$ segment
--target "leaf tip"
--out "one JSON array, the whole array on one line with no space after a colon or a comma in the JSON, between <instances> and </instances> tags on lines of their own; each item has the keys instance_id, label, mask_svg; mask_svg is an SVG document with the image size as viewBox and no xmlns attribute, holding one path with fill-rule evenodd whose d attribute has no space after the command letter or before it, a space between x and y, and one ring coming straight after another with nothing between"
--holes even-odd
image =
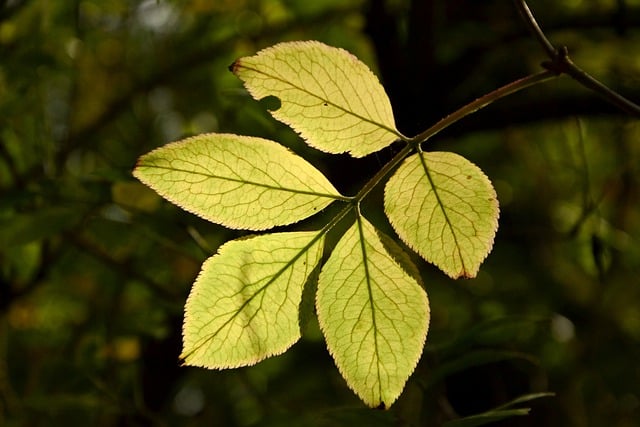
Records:
<instances>
[{"instance_id":1,"label":"leaf tip","mask_svg":"<svg viewBox=\"0 0 640 427\"><path fill-rule=\"evenodd\" d=\"M466 270L462 272L457 278L466 279L472 279L476 277L478 272L477 270L475 271L466 271Z\"/></svg>"},{"instance_id":2,"label":"leaf tip","mask_svg":"<svg viewBox=\"0 0 640 427\"><path fill-rule=\"evenodd\" d=\"M140 173L140 169L143 165L143 155L136 160L136 162L131 171L132 175L137 178L140 179L139 177Z\"/></svg>"},{"instance_id":3,"label":"leaf tip","mask_svg":"<svg viewBox=\"0 0 640 427\"><path fill-rule=\"evenodd\" d=\"M178 357L178 363L180 367L184 367L188 366L188 364L186 360L186 355L182 354L181 353Z\"/></svg>"},{"instance_id":4,"label":"leaf tip","mask_svg":"<svg viewBox=\"0 0 640 427\"><path fill-rule=\"evenodd\" d=\"M238 58L232 63L228 66L228 70L234 74L237 75L238 71L242 65L241 62L242 62L242 58Z\"/></svg>"}]
</instances>

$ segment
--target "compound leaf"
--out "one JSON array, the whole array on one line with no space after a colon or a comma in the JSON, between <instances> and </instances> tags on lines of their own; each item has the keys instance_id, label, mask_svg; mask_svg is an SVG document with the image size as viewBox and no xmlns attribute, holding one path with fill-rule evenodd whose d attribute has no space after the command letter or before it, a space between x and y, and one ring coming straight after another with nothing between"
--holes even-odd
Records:
<instances>
[{"instance_id":1,"label":"compound leaf","mask_svg":"<svg viewBox=\"0 0 640 427\"><path fill-rule=\"evenodd\" d=\"M258 100L275 96L280 100L281 106L269 112L276 118L300 133L309 145L329 153L349 152L353 157L362 157L386 147L401 136L396 129L391 105L386 93L376 77L366 65L345 50L328 46L316 41L281 43L265 49L253 56L237 59L230 68L241 79L252 96Z\"/></svg>"},{"instance_id":2,"label":"compound leaf","mask_svg":"<svg viewBox=\"0 0 640 427\"><path fill-rule=\"evenodd\" d=\"M478 167L459 155L448 152L419 152L405 160L385 186L385 211L394 229L405 243L452 278L465 277L475 277L482 262L491 250L498 224L499 209L496 194L489 180Z\"/></svg>"},{"instance_id":3,"label":"compound leaf","mask_svg":"<svg viewBox=\"0 0 640 427\"><path fill-rule=\"evenodd\" d=\"M375 407L389 407L401 393L408 378L415 368L423 349L429 324L429 307L426 293L418 284L387 252L373 226L359 215L356 223L347 231L338 243L320 273L316 298L316 307L319 321L329 349L339 370L349 385L368 406Z\"/></svg>"},{"instance_id":4,"label":"compound leaf","mask_svg":"<svg viewBox=\"0 0 640 427\"><path fill-rule=\"evenodd\" d=\"M270 356L283 353L300 338L300 332L298 311L305 282L321 258L324 238L316 232L291 232L270 234L228 242L221 247L219 253L206 260L193 286L185 307L185 318L183 328L183 351L181 358L189 365L221 369L252 365Z\"/></svg>"},{"instance_id":5,"label":"compound leaf","mask_svg":"<svg viewBox=\"0 0 640 427\"><path fill-rule=\"evenodd\" d=\"M312 215L322 209L335 200L344 198L322 174L307 161L275 142L259 138L227 134L203 134L161 147L141 157L134 171L135 176L168 200L188 211L229 228L259 230L292 223Z\"/></svg>"}]
</instances>

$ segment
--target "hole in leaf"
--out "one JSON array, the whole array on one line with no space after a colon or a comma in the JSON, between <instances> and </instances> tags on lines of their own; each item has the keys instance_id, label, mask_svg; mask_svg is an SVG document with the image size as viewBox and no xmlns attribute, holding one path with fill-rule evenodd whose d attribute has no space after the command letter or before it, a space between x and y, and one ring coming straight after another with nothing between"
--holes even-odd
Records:
<instances>
[{"instance_id":1,"label":"hole in leaf","mask_svg":"<svg viewBox=\"0 0 640 427\"><path fill-rule=\"evenodd\" d=\"M271 95L269 95L259 100L259 103L265 108L269 111L277 111L281 106L281 101L278 97Z\"/></svg>"}]
</instances>

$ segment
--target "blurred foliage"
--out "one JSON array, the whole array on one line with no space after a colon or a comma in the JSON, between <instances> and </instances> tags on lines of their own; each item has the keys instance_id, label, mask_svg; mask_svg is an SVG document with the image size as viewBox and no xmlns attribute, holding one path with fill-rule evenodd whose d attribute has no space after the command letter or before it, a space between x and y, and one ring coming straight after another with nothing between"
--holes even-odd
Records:
<instances>
[{"instance_id":1,"label":"blurred foliage","mask_svg":"<svg viewBox=\"0 0 640 427\"><path fill-rule=\"evenodd\" d=\"M432 324L423 358L399 401L387 412L366 410L338 376L315 325L306 325L304 339L285 354L249 368L220 372L178 367L183 303L200 265L222 242L240 235L184 213L132 179L130 172L140 154L183 136L210 131L256 135L284 142L324 171L348 195L392 156L394 147L360 160L327 156L306 147L290 130L269 118L261 104L253 102L226 68L234 59L280 41L311 38L350 50L377 71L390 95L400 130L411 136L475 97L538 69L544 53L526 31L511 2L447 0L143 0L1 0L0 17L0 424L8 426L53 425L219 425L224 426L333 425L441 425L471 415L493 413L519 396L550 391L556 396L525 402L531 413L495 425L634 426L640 418L640 165L640 125L565 76L499 102L443 132L427 148L459 152L478 164L496 184L502 212L496 245L476 280L452 282L431 266L417 260L432 305ZM625 96L640 101L640 2L636 0L537 0L530 5L553 42L567 45L575 62ZM380 191L364 207L378 226L391 233L380 212Z\"/></svg>"}]
</instances>

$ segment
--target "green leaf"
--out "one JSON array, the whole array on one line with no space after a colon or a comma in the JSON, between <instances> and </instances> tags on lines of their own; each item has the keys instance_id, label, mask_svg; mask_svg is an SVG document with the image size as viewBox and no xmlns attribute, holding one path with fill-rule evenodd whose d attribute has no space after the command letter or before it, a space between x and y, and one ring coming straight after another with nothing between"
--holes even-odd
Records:
<instances>
[{"instance_id":1,"label":"green leaf","mask_svg":"<svg viewBox=\"0 0 640 427\"><path fill-rule=\"evenodd\" d=\"M470 416L450 421L444 424L444 427L476 427L496 422L505 419L517 416L525 416L529 414L531 408L520 408L522 409L498 410L494 410L484 413Z\"/></svg>"},{"instance_id":2,"label":"green leaf","mask_svg":"<svg viewBox=\"0 0 640 427\"><path fill-rule=\"evenodd\" d=\"M389 407L401 393L408 378L415 368L423 349L429 322L429 307L426 293L411 276L404 271L387 252L373 226L359 215L357 221L341 238L322 270L319 278L316 305L318 319L326 340L328 348L347 383L368 406L375 407Z\"/></svg>"},{"instance_id":3,"label":"green leaf","mask_svg":"<svg viewBox=\"0 0 640 427\"><path fill-rule=\"evenodd\" d=\"M134 171L135 176L168 200L188 211L229 228L259 230L292 223L313 215L336 199L345 199L321 173L305 160L276 142L259 138L226 134L204 134L161 147L141 157Z\"/></svg>"},{"instance_id":4,"label":"green leaf","mask_svg":"<svg viewBox=\"0 0 640 427\"><path fill-rule=\"evenodd\" d=\"M479 168L461 156L447 152L419 152L405 160L388 182L385 189L385 211L394 229L405 243L452 278L465 277L475 277L482 262L491 250L498 224L499 209L496 194L489 180Z\"/></svg>"},{"instance_id":5,"label":"green leaf","mask_svg":"<svg viewBox=\"0 0 640 427\"><path fill-rule=\"evenodd\" d=\"M319 262L322 254L324 238L316 231L305 232L276 233L228 242L221 247L219 253L206 260L193 286L185 307L185 319L183 327L183 350L181 358L189 365L221 369L252 365L270 356L283 353L300 338L298 310L305 281Z\"/></svg>"},{"instance_id":6,"label":"green leaf","mask_svg":"<svg viewBox=\"0 0 640 427\"><path fill-rule=\"evenodd\" d=\"M533 393L521 396L513 400L486 412L450 421L443 425L447 427L474 427L488 424L508 418L516 416L523 416L528 415L531 409L527 408L509 409L513 406L536 399L553 396L556 394L548 392L541 392L539 393Z\"/></svg>"},{"instance_id":7,"label":"green leaf","mask_svg":"<svg viewBox=\"0 0 640 427\"><path fill-rule=\"evenodd\" d=\"M386 147L402 136L396 129L390 101L379 81L366 65L345 50L328 46L316 41L281 43L263 50L252 56L238 59L230 68L244 83L247 89L256 100L271 96L277 97L281 103L280 108L270 111L273 116L298 131L310 146L329 153L349 153L355 157L362 157Z\"/></svg>"},{"instance_id":8,"label":"green leaf","mask_svg":"<svg viewBox=\"0 0 640 427\"><path fill-rule=\"evenodd\" d=\"M540 392L536 393L532 393L520 396L496 408L497 409L506 409L516 405L538 399L546 397L551 397L555 396L555 392Z\"/></svg>"}]
</instances>

